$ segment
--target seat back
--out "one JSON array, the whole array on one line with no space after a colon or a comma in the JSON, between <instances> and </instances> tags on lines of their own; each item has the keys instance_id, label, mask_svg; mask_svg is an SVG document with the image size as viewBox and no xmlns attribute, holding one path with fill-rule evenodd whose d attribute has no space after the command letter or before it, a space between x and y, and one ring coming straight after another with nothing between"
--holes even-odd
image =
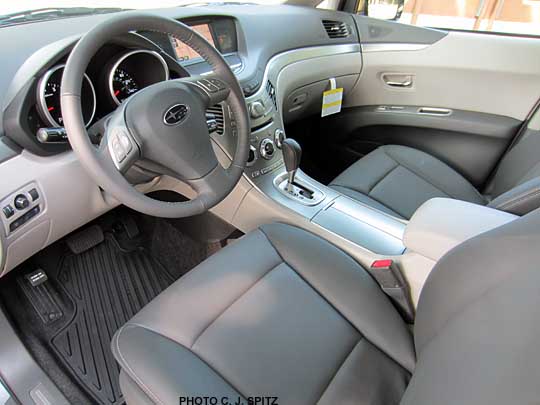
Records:
<instances>
[{"instance_id":1,"label":"seat back","mask_svg":"<svg viewBox=\"0 0 540 405\"><path fill-rule=\"evenodd\" d=\"M401 403L406 405L437 404L539 404L540 397L540 307L540 210L536 210L508 224L474 238L457 247L442 258L426 282L419 301L415 329L415 342L417 362L413 376Z\"/></svg>"},{"instance_id":2,"label":"seat back","mask_svg":"<svg viewBox=\"0 0 540 405\"><path fill-rule=\"evenodd\" d=\"M528 129L521 139L510 150L503 158L493 179L492 190L492 196L497 197L513 188L522 184L530 180L540 176L540 131L532 129Z\"/></svg>"}]
</instances>

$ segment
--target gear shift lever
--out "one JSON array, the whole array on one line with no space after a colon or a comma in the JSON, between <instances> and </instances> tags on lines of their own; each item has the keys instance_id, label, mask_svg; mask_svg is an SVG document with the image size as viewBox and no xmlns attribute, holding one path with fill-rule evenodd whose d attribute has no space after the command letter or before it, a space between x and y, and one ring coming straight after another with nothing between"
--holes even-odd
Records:
<instances>
[{"instance_id":1,"label":"gear shift lever","mask_svg":"<svg viewBox=\"0 0 540 405\"><path fill-rule=\"evenodd\" d=\"M293 188L293 184L295 177L296 173L299 167L301 158L302 150L300 145L295 140L290 138L286 138L282 143L282 151L286 170L288 174L288 179L287 190L291 192Z\"/></svg>"}]
</instances>

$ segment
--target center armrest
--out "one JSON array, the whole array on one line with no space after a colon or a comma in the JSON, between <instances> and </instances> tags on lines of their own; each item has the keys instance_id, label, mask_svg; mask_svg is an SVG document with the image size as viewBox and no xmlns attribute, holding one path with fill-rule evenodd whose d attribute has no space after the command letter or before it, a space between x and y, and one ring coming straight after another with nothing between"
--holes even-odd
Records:
<instances>
[{"instance_id":1,"label":"center armrest","mask_svg":"<svg viewBox=\"0 0 540 405\"><path fill-rule=\"evenodd\" d=\"M471 238L512 221L518 217L512 214L483 206L454 199L440 198L434 198L423 204L415 213L406 227L404 235L404 244L406 248L432 260L437 261L445 254L456 246Z\"/></svg>"}]
</instances>

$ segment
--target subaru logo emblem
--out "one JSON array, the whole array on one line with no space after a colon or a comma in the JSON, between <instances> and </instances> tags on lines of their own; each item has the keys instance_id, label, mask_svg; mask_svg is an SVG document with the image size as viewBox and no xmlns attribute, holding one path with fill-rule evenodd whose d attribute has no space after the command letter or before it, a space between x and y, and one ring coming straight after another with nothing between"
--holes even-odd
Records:
<instances>
[{"instance_id":1,"label":"subaru logo emblem","mask_svg":"<svg viewBox=\"0 0 540 405\"><path fill-rule=\"evenodd\" d=\"M184 120L188 114L189 110L188 106L181 104L175 104L168 109L163 116L163 120L166 125L172 126L180 124Z\"/></svg>"}]
</instances>

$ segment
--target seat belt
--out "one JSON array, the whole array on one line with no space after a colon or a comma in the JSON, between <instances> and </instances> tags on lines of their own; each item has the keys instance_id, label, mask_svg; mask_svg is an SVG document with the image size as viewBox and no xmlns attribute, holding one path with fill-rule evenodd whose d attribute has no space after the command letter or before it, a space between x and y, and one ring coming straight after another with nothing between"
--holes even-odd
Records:
<instances>
[{"instance_id":1,"label":"seat belt","mask_svg":"<svg viewBox=\"0 0 540 405\"><path fill-rule=\"evenodd\" d=\"M491 184L499 168L501 163L504 158L509 152L522 138L527 131L530 122L536 113L540 113L540 100L539 98L525 119L521 124L519 128L511 141L503 153L497 164L488 177L488 179L485 184L484 191L491 186Z\"/></svg>"},{"instance_id":2,"label":"seat belt","mask_svg":"<svg viewBox=\"0 0 540 405\"><path fill-rule=\"evenodd\" d=\"M390 298L396 308L407 323L413 323L415 315L414 307L412 303L409 286L396 263L392 259L376 260L367 270L377 282L381 288Z\"/></svg>"}]
</instances>

